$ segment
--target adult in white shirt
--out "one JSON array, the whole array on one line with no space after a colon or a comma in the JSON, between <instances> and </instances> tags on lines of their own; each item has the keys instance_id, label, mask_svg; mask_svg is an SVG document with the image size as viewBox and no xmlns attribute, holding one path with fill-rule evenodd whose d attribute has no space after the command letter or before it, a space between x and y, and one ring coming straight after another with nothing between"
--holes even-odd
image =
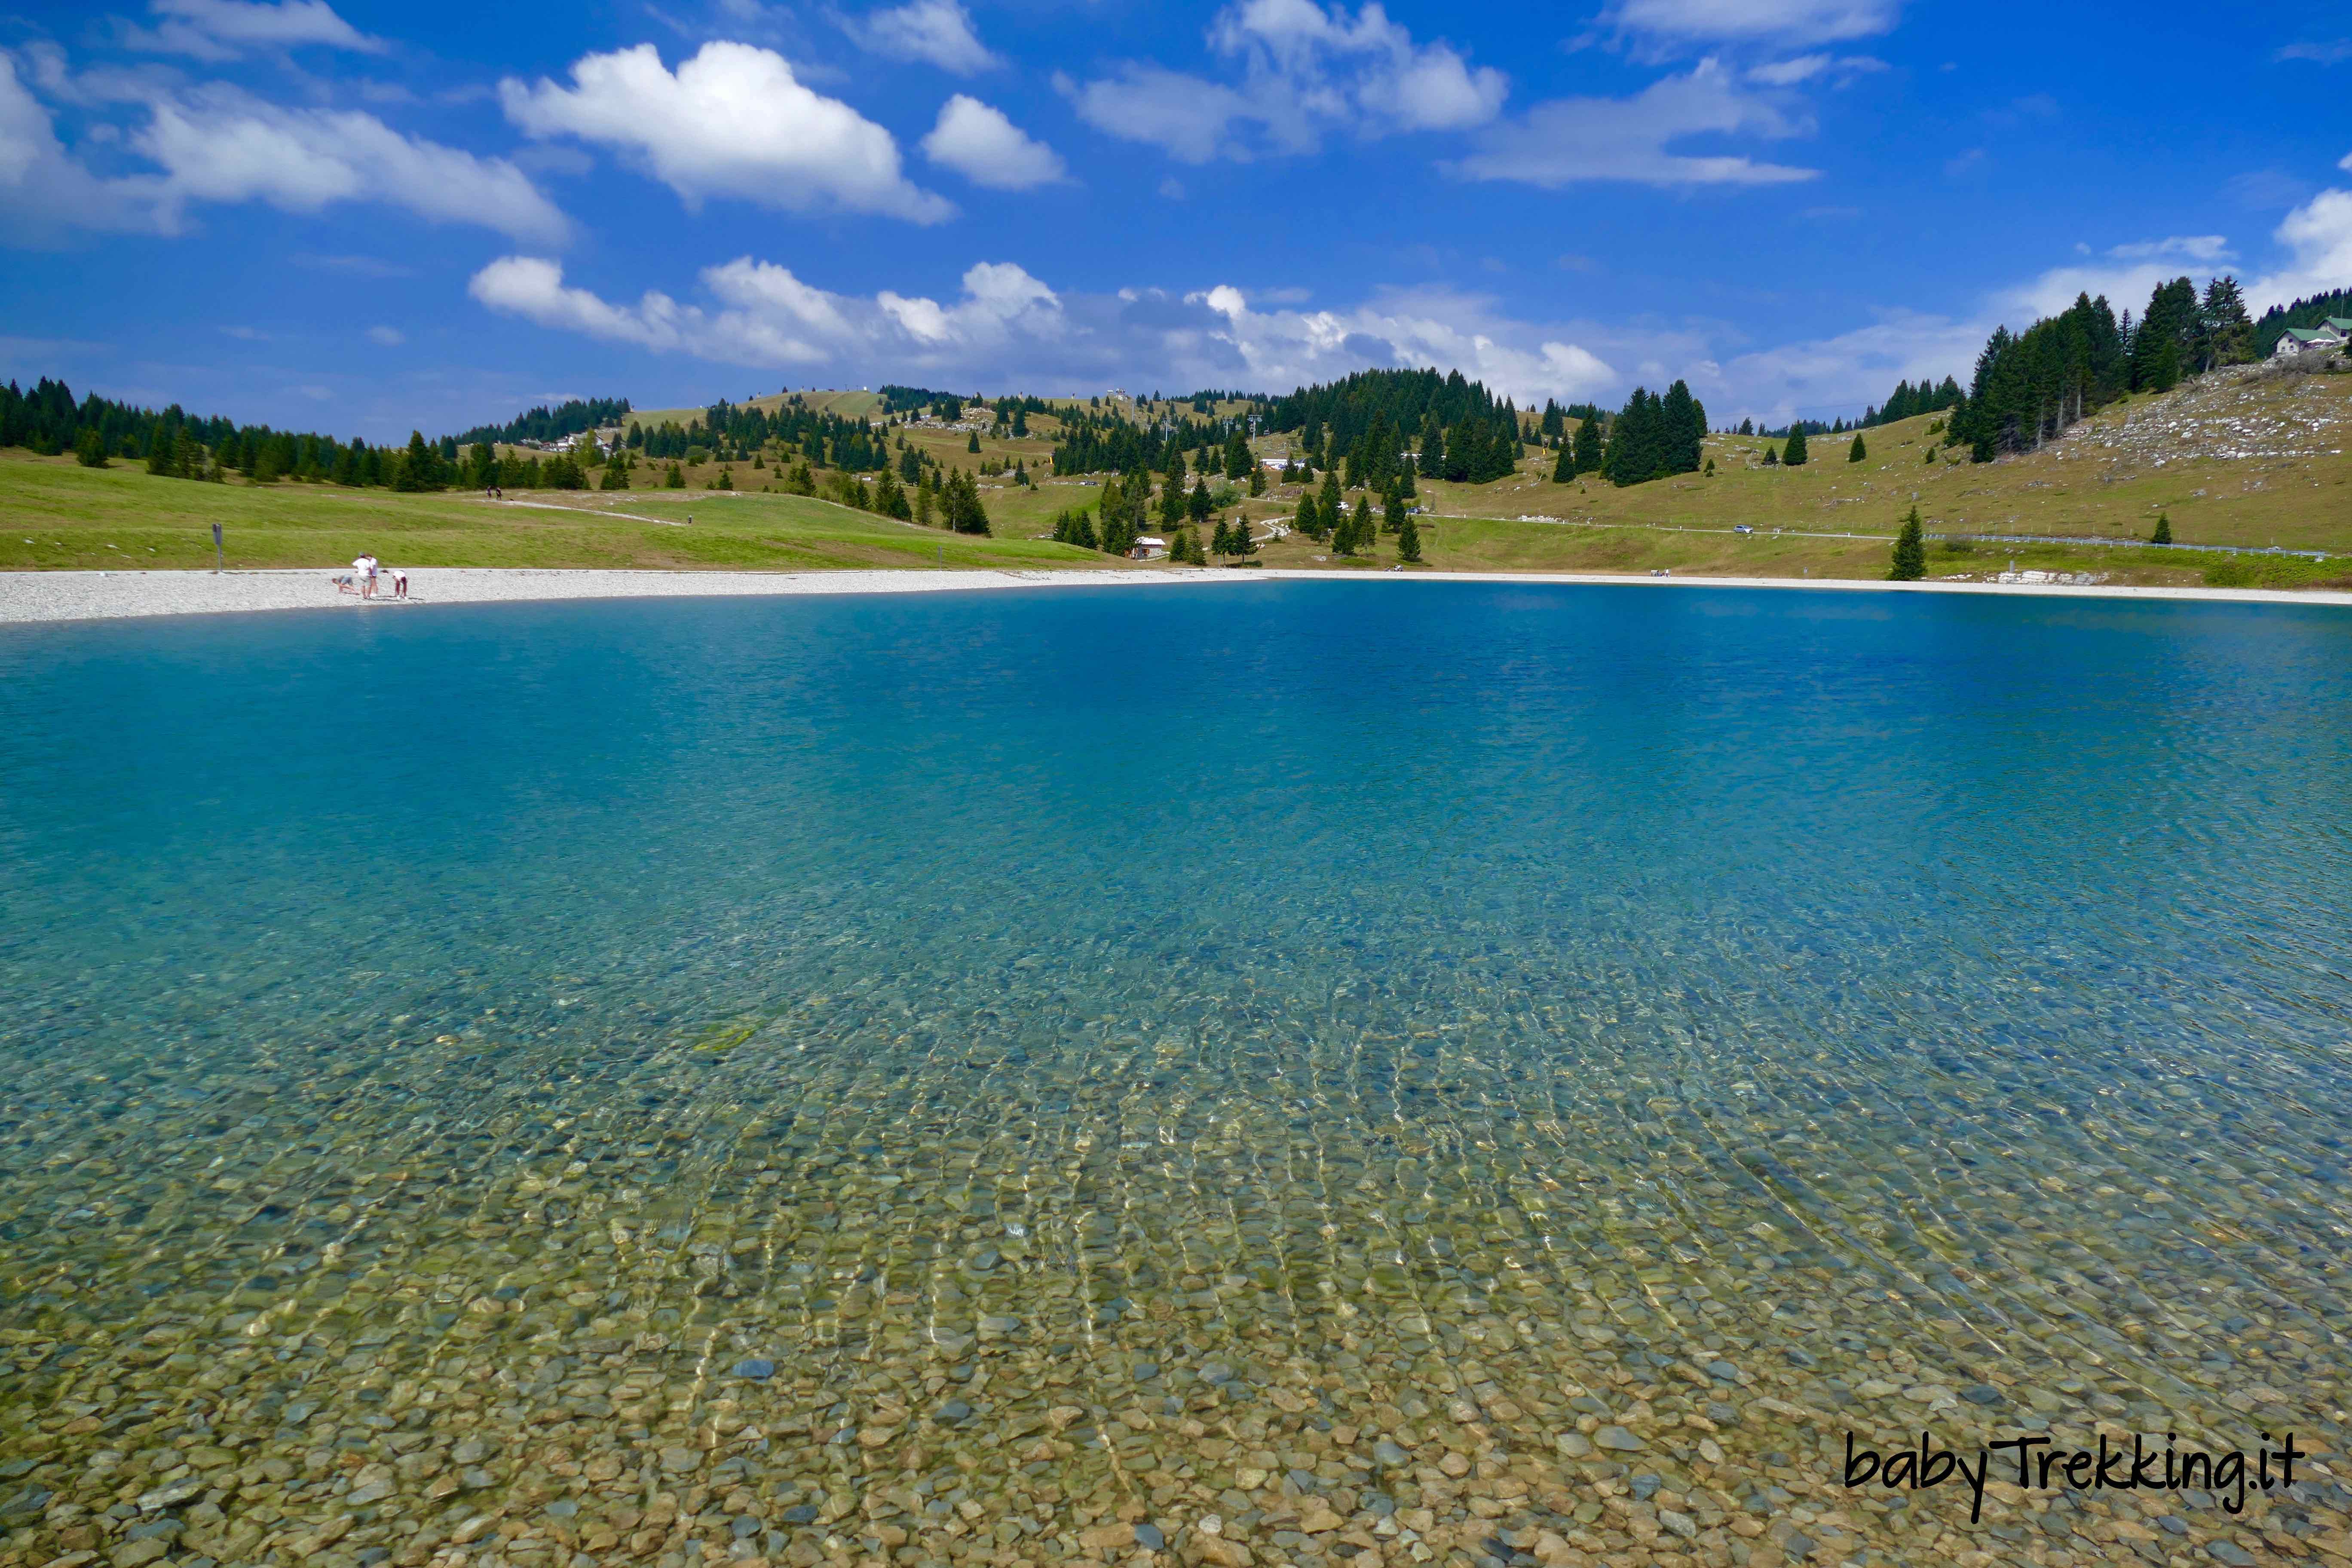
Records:
<instances>
[{"instance_id":1,"label":"adult in white shirt","mask_svg":"<svg viewBox=\"0 0 2352 1568\"><path fill-rule=\"evenodd\" d=\"M352 562L352 581L354 589L363 599L370 591L371 578L370 568L372 563L370 558L363 552Z\"/></svg>"}]
</instances>

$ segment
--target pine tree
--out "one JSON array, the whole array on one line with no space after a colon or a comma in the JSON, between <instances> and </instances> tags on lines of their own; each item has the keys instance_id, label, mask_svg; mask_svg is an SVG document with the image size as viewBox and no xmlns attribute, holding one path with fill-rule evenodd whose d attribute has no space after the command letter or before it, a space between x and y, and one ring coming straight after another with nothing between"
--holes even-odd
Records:
<instances>
[{"instance_id":1,"label":"pine tree","mask_svg":"<svg viewBox=\"0 0 2352 1568\"><path fill-rule=\"evenodd\" d=\"M1209 547L1212 553L1220 558L1223 558L1232 552L1230 549L1231 540L1227 521L1221 515L1215 519L1213 534Z\"/></svg>"},{"instance_id":2,"label":"pine tree","mask_svg":"<svg viewBox=\"0 0 2352 1568\"><path fill-rule=\"evenodd\" d=\"M614 491L629 489L627 461L617 452L614 459L605 466L604 477L599 486L601 491ZM487 481L482 487L488 489Z\"/></svg>"},{"instance_id":3,"label":"pine tree","mask_svg":"<svg viewBox=\"0 0 2352 1568\"><path fill-rule=\"evenodd\" d=\"M981 450L979 436L977 430L969 434L966 450L968 454L978 455Z\"/></svg>"},{"instance_id":4,"label":"pine tree","mask_svg":"<svg viewBox=\"0 0 2352 1568\"><path fill-rule=\"evenodd\" d=\"M682 468L677 461L674 460L669 465L664 482L664 489L681 489L688 488Z\"/></svg>"},{"instance_id":5,"label":"pine tree","mask_svg":"<svg viewBox=\"0 0 2352 1568\"><path fill-rule=\"evenodd\" d=\"M417 492L440 489L437 457L427 446L419 431L414 431L402 463L397 489L404 491ZM266 452L262 460L269 463L274 469L274 451ZM263 482L257 470L256 482Z\"/></svg>"},{"instance_id":6,"label":"pine tree","mask_svg":"<svg viewBox=\"0 0 2352 1568\"><path fill-rule=\"evenodd\" d=\"M1576 468L1572 447L1564 442L1559 449L1551 478L1554 483L1569 483L1575 478Z\"/></svg>"},{"instance_id":7,"label":"pine tree","mask_svg":"<svg viewBox=\"0 0 2352 1568\"><path fill-rule=\"evenodd\" d=\"M1231 554L1241 557L1246 557L1256 553L1257 545L1254 539L1246 513L1236 515L1232 530Z\"/></svg>"},{"instance_id":8,"label":"pine tree","mask_svg":"<svg viewBox=\"0 0 2352 1568\"><path fill-rule=\"evenodd\" d=\"M1407 519L1407 511L1401 493L1393 486L1385 498L1382 522L1383 531L1401 534Z\"/></svg>"},{"instance_id":9,"label":"pine tree","mask_svg":"<svg viewBox=\"0 0 2352 1568\"><path fill-rule=\"evenodd\" d=\"M77 461L82 468L103 468L110 466L103 432L96 426L85 426L76 440L75 448Z\"/></svg>"},{"instance_id":10,"label":"pine tree","mask_svg":"<svg viewBox=\"0 0 2352 1568\"><path fill-rule=\"evenodd\" d=\"M2169 545L2173 543L2172 531L2168 520L2168 514L2160 512L2150 540L2150 544L2160 545Z\"/></svg>"},{"instance_id":11,"label":"pine tree","mask_svg":"<svg viewBox=\"0 0 2352 1568\"><path fill-rule=\"evenodd\" d=\"M1296 518L1293 526L1297 532L1310 539L1319 539L1321 532L1318 519L1319 509L1313 493L1302 493L1299 499Z\"/></svg>"},{"instance_id":12,"label":"pine tree","mask_svg":"<svg viewBox=\"0 0 2352 1568\"><path fill-rule=\"evenodd\" d=\"M1375 521L1368 497L1360 495L1350 520L1352 542L1358 549L1369 551L1373 548L1377 537Z\"/></svg>"},{"instance_id":13,"label":"pine tree","mask_svg":"<svg viewBox=\"0 0 2352 1568\"><path fill-rule=\"evenodd\" d=\"M1255 466L1248 447L1240 430L1237 426L1229 436L1224 451L1224 477L1230 480L1238 480L1249 474Z\"/></svg>"},{"instance_id":14,"label":"pine tree","mask_svg":"<svg viewBox=\"0 0 2352 1568\"><path fill-rule=\"evenodd\" d=\"M1785 465L1792 467L1804 465L1809 459L1806 436L1801 421L1792 426L1781 460Z\"/></svg>"},{"instance_id":15,"label":"pine tree","mask_svg":"<svg viewBox=\"0 0 2352 1568\"><path fill-rule=\"evenodd\" d=\"M1415 519L1408 512L1402 520L1398 528L1398 556L1402 563L1419 563L1423 559L1421 540Z\"/></svg>"},{"instance_id":16,"label":"pine tree","mask_svg":"<svg viewBox=\"0 0 2352 1568\"><path fill-rule=\"evenodd\" d=\"M1870 455L1870 448L1862 444L1862 432L1858 430L1853 433L1853 445L1845 448L1845 460L1850 463L1858 463Z\"/></svg>"},{"instance_id":17,"label":"pine tree","mask_svg":"<svg viewBox=\"0 0 2352 1568\"><path fill-rule=\"evenodd\" d=\"M1572 448L1573 457L1572 474L1577 475L1599 471L1603 459L1603 438L1596 413L1588 413L1580 422L1573 438Z\"/></svg>"},{"instance_id":18,"label":"pine tree","mask_svg":"<svg viewBox=\"0 0 2352 1568\"><path fill-rule=\"evenodd\" d=\"M1247 470L1247 494L1253 498L1262 497L1267 489L1263 465L1253 461Z\"/></svg>"},{"instance_id":19,"label":"pine tree","mask_svg":"<svg viewBox=\"0 0 2352 1568\"><path fill-rule=\"evenodd\" d=\"M173 471L173 446L163 420L158 418L152 425L149 436L146 460L147 471L152 475L169 477Z\"/></svg>"},{"instance_id":20,"label":"pine tree","mask_svg":"<svg viewBox=\"0 0 2352 1568\"><path fill-rule=\"evenodd\" d=\"M1925 547L1920 517L1916 504L1907 514L1893 550L1889 579L1895 581L1917 581L1925 576Z\"/></svg>"},{"instance_id":21,"label":"pine tree","mask_svg":"<svg viewBox=\"0 0 2352 1568\"><path fill-rule=\"evenodd\" d=\"M1186 500L1186 515L1189 521L1196 524L1205 522L1213 510L1212 500L1206 486L1204 476L1196 476L1192 489Z\"/></svg>"},{"instance_id":22,"label":"pine tree","mask_svg":"<svg viewBox=\"0 0 2352 1568\"><path fill-rule=\"evenodd\" d=\"M1328 468L1324 474L1318 499L1318 510L1324 526L1336 535L1346 521L1346 510L1339 474Z\"/></svg>"}]
</instances>

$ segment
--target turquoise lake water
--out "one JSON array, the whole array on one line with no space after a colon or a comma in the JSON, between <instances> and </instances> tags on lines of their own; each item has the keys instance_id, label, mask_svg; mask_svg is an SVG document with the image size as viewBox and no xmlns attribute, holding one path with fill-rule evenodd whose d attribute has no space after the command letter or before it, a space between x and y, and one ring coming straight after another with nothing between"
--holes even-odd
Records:
<instances>
[{"instance_id":1,"label":"turquoise lake water","mask_svg":"<svg viewBox=\"0 0 2352 1568\"><path fill-rule=\"evenodd\" d=\"M2352 616L2322 608L1777 591L1268 583L1209 589L543 605L0 629L0 1359L18 1404L0 1439L0 1527L58 1532L192 1459L284 1451L296 1470L227 1487L176 1537L179 1557L254 1562L341 1517L318 1562L425 1556L477 1513L522 1523L470 1546L478 1562L1060 1558L1112 1508L1181 1543L1211 1515L1258 1561L1511 1559L1549 1531L1596 1562L1818 1554L2113 1561L2112 1520L2147 1523L2157 1560L2352 1501L2283 1496L2230 1518L2202 1495L2000 1509L1975 1525L1951 1491L1890 1510L1815 1493L1842 1432L2137 1431L2252 1451L2258 1429L2332 1452L2347 1426L2352 1241ZM351 1466L403 1432L489 1442L464 1490L404 1473L357 1506ZM1429 1468L1449 1448L1527 1479L1517 1490ZM77 1429L33 1436L54 1400Z\"/></svg>"}]
</instances>

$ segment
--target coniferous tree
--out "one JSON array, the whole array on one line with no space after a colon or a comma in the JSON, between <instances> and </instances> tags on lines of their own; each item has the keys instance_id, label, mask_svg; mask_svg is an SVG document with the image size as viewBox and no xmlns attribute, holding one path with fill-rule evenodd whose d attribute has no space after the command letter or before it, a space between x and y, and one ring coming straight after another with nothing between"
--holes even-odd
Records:
<instances>
[{"instance_id":1,"label":"coniferous tree","mask_svg":"<svg viewBox=\"0 0 2352 1568\"><path fill-rule=\"evenodd\" d=\"M2168 514L2160 512L2149 542L2158 545L2169 545L2173 543L2172 531L2168 520Z\"/></svg>"},{"instance_id":2,"label":"coniferous tree","mask_svg":"<svg viewBox=\"0 0 2352 1568\"><path fill-rule=\"evenodd\" d=\"M1318 506L1312 492L1302 492L1298 501L1297 514L1293 526L1296 531L1310 539L1320 538L1320 530L1318 523Z\"/></svg>"},{"instance_id":3,"label":"coniferous tree","mask_svg":"<svg viewBox=\"0 0 2352 1568\"><path fill-rule=\"evenodd\" d=\"M1338 472L1326 468L1320 489L1318 510L1324 525L1336 534L1346 520L1345 503Z\"/></svg>"},{"instance_id":4,"label":"coniferous tree","mask_svg":"<svg viewBox=\"0 0 2352 1568\"><path fill-rule=\"evenodd\" d=\"M688 488L683 469L677 461L674 460L669 465L664 482L664 489L682 489Z\"/></svg>"},{"instance_id":5,"label":"coniferous tree","mask_svg":"<svg viewBox=\"0 0 2352 1568\"><path fill-rule=\"evenodd\" d=\"M895 473L886 468L877 479L874 499L874 510L881 515L902 521L913 521L913 510L906 492Z\"/></svg>"},{"instance_id":6,"label":"coniferous tree","mask_svg":"<svg viewBox=\"0 0 2352 1568\"><path fill-rule=\"evenodd\" d=\"M1213 532L1209 547L1212 553L1222 559L1230 553L1231 537L1227 521L1220 514L1215 520Z\"/></svg>"},{"instance_id":7,"label":"coniferous tree","mask_svg":"<svg viewBox=\"0 0 2352 1568\"><path fill-rule=\"evenodd\" d=\"M1864 461L1867 456L1867 450L1864 436L1857 430L1850 447L1847 459L1851 464Z\"/></svg>"},{"instance_id":8,"label":"coniferous tree","mask_svg":"<svg viewBox=\"0 0 2352 1568\"><path fill-rule=\"evenodd\" d=\"M93 468L103 468L110 466L104 434L97 425L84 426L75 443L76 458L79 466Z\"/></svg>"},{"instance_id":9,"label":"coniferous tree","mask_svg":"<svg viewBox=\"0 0 2352 1568\"><path fill-rule=\"evenodd\" d=\"M1893 550L1889 579L1896 581L1916 581L1925 576L1925 546L1920 516L1915 504L1907 514Z\"/></svg>"},{"instance_id":10,"label":"coniferous tree","mask_svg":"<svg viewBox=\"0 0 2352 1568\"><path fill-rule=\"evenodd\" d=\"M1408 514L1401 492L1392 486L1383 501L1382 531L1392 533L1401 533Z\"/></svg>"},{"instance_id":11,"label":"coniferous tree","mask_svg":"<svg viewBox=\"0 0 2352 1568\"><path fill-rule=\"evenodd\" d=\"M1224 477L1230 480L1239 480L1251 473L1255 466L1246 442L1240 428L1236 426L1228 437L1224 451Z\"/></svg>"},{"instance_id":12,"label":"coniferous tree","mask_svg":"<svg viewBox=\"0 0 2352 1568\"><path fill-rule=\"evenodd\" d=\"M1239 557L1246 557L1255 553L1257 549L1246 513L1236 515L1232 531L1231 553Z\"/></svg>"},{"instance_id":13,"label":"coniferous tree","mask_svg":"<svg viewBox=\"0 0 2352 1568\"><path fill-rule=\"evenodd\" d=\"M991 523L979 495L976 480L969 474L959 469L949 477L943 493L945 520L950 530L965 534L987 535L992 533Z\"/></svg>"},{"instance_id":14,"label":"coniferous tree","mask_svg":"<svg viewBox=\"0 0 2352 1568\"><path fill-rule=\"evenodd\" d=\"M1567 483L1572 481L1577 472L1572 446L1563 441L1558 452L1551 477L1554 483Z\"/></svg>"},{"instance_id":15,"label":"coniferous tree","mask_svg":"<svg viewBox=\"0 0 2352 1568\"><path fill-rule=\"evenodd\" d=\"M402 491L419 492L439 489L437 457L426 444L420 431L413 431L411 439L404 458L396 488ZM266 453L265 460L274 459L274 453ZM257 471L257 482L261 482Z\"/></svg>"},{"instance_id":16,"label":"coniferous tree","mask_svg":"<svg viewBox=\"0 0 2352 1568\"><path fill-rule=\"evenodd\" d=\"M1205 475L1196 475L1192 489L1186 500L1186 518L1192 522L1196 524L1207 521L1213 509L1212 500L1205 483Z\"/></svg>"},{"instance_id":17,"label":"coniferous tree","mask_svg":"<svg viewBox=\"0 0 2352 1568\"><path fill-rule=\"evenodd\" d=\"M1597 413L1587 413L1579 425L1572 442L1573 461L1572 471L1576 476L1601 470L1604 456L1603 439Z\"/></svg>"},{"instance_id":18,"label":"coniferous tree","mask_svg":"<svg viewBox=\"0 0 2352 1568\"><path fill-rule=\"evenodd\" d=\"M147 471L152 475L168 477L173 471L173 443L163 420L159 418L152 423L149 434L146 458Z\"/></svg>"},{"instance_id":19,"label":"coniferous tree","mask_svg":"<svg viewBox=\"0 0 2352 1568\"><path fill-rule=\"evenodd\" d=\"M625 457L617 451L612 461L607 463L599 488L601 491L616 491L629 489L628 464ZM488 448L477 447L478 452ZM488 488L488 482L484 481L483 488Z\"/></svg>"},{"instance_id":20,"label":"coniferous tree","mask_svg":"<svg viewBox=\"0 0 2352 1568\"><path fill-rule=\"evenodd\" d=\"M1160 520L1162 529L1171 535L1189 515L1189 505L1181 475L1169 475L1164 481L1160 497Z\"/></svg>"},{"instance_id":21,"label":"coniferous tree","mask_svg":"<svg viewBox=\"0 0 2352 1568\"><path fill-rule=\"evenodd\" d=\"M1247 470L1247 494L1253 498L1263 497L1266 489L1264 465L1253 461Z\"/></svg>"},{"instance_id":22,"label":"coniferous tree","mask_svg":"<svg viewBox=\"0 0 2352 1568\"><path fill-rule=\"evenodd\" d=\"M1408 512L1401 521L1398 529L1398 555L1401 562L1418 563L1423 560L1422 545L1418 527L1413 517Z\"/></svg>"},{"instance_id":23,"label":"coniferous tree","mask_svg":"<svg viewBox=\"0 0 2352 1568\"><path fill-rule=\"evenodd\" d=\"M1358 549L1368 551L1373 548L1377 535L1377 526L1371 510L1369 497L1359 495L1350 521L1352 541Z\"/></svg>"},{"instance_id":24,"label":"coniferous tree","mask_svg":"<svg viewBox=\"0 0 2352 1568\"><path fill-rule=\"evenodd\" d=\"M2185 365L2191 365L2199 326L2199 300L2192 281L2185 276L2156 287L2147 308L2130 341L2131 384L2134 390L2165 392L2177 384Z\"/></svg>"},{"instance_id":25,"label":"coniferous tree","mask_svg":"<svg viewBox=\"0 0 2352 1568\"><path fill-rule=\"evenodd\" d=\"M1807 440L1802 422L1799 421L1793 425L1781 458L1782 464L1792 467L1803 465L1809 461Z\"/></svg>"},{"instance_id":26,"label":"coniferous tree","mask_svg":"<svg viewBox=\"0 0 2352 1568\"><path fill-rule=\"evenodd\" d=\"M966 450L968 454L980 454L981 448L978 432L975 430L969 435Z\"/></svg>"},{"instance_id":27,"label":"coniferous tree","mask_svg":"<svg viewBox=\"0 0 2352 1568\"><path fill-rule=\"evenodd\" d=\"M2209 370L2219 366L2248 363L2253 356L2253 324L2248 316L2240 285L2233 276L2223 275L2210 279L2200 307L2200 369Z\"/></svg>"}]
</instances>

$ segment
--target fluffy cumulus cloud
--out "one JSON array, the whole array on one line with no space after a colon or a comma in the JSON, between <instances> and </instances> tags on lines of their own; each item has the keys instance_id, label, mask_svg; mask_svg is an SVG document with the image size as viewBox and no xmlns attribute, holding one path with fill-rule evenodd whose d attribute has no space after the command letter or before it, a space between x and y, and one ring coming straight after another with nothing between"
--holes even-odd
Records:
<instances>
[{"instance_id":1,"label":"fluffy cumulus cloud","mask_svg":"<svg viewBox=\"0 0 2352 1568\"><path fill-rule=\"evenodd\" d=\"M472 223L525 240L561 241L570 227L562 215L514 164L398 132L370 114L352 110L287 110L223 87L153 103L151 123L131 138L134 148L167 170L165 202L173 212L189 201L229 203L258 200L289 211L313 212L337 201L389 201L432 221Z\"/></svg>"},{"instance_id":2,"label":"fluffy cumulus cloud","mask_svg":"<svg viewBox=\"0 0 2352 1568\"><path fill-rule=\"evenodd\" d=\"M1809 132L1811 121L1789 110L1775 96L1743 84L1718 60L1709 58L1686 73L1664 79L1630 99L1584 98L1550 100L1481 133L1476 151L1449 166L1459 175L1476 180L1517 181L1551 189L1580 182L1628 181L1667 186L1774 184L1812 179L1818 172L1727 153L1677 152L1674 147L1694 137L1739 135L1784 140Z\"/></svg>"},{"instance_id":3,"label":"fluffy cumulus cloud","mask_svg":"<svg viewBox=\"0 0 2352 1568\"><path fill-rule=\"evenodd\" d=\"M616 150L672 188L693 209L713 196L739 198L787 211L837 210L874 213L930 224L952 216L951 205L906 180L898 146L888 131L801 82L782 55L747 44L713 41L671 72L652 45L584 57L572 66L569 88L543 79L532 86L509 78L499 89L508 119L533 138L568 137Z\"/></svg>"},{"instance_id":4,"label":"fluffy cumulus cloud","mask_svg":"<svg viewBox=\"0 0 2352 1568\"><path fill-rule=\"evenodd\" d=\"M1608 14L1608 20L1622 31L1664 43L1705 46L1725 43L1777 46L1841 41L1885 34L1899 20L1900 0L1625 0Z\"/></svg>"},{"instance_id":5,"label":"fluffy cumulus cloud","mask_svg":"<svg viewBox=\"0 0 2352 1568\"><path fill-rule=\"evenodd\" d=\"M510 256L480 270L469 290L481 305L549 327L660 353L766 368L829 366L862 377L944 376L947 383L1070 393L1151 381L1284 388L1370 366L1454 367L1522 397L1601 395L1618 381L1618 372L1570 331L1507 319L1484 299L1439 291L1386 293L1345 310L1307 310L1221 286L1182 294L1146 289L1099 295L1056 291L1013 263L982 263L968 269L952 301L883 290L868 297L839 294L810 285L782 266L745 258L704 270L698 283L705 302L687 303L656 289L623 303L567 283L556 261Z\"/></svg>"},{"instance_id":6,"label":"fluffy cumulus cloud","mask_svg":"<svg viewBox=\"0 0 2352 1568\"><path fill-rule=\"evenodd\" d=\"M559 264L541 258L509 257L494 262L474 276L468 291L482 305L547 326L663 353L678 353L721 363L768 367L814 365L835 362L856 366L954 367L977 374L1015 342L1033 346L1057 338L1063 327L1059 300L1051 289L1012 263L983 263L966 271L963 299L948 304L885 290L870 298L840 295L805 284L787 268L747 257L704 270L699 279L713 306L685 305L659 290L648 290L634 304L611 304L589 290L566 285Z\"/></svg>"},{"instance_id":7,"label":"fluffy cumulus cloud","mask_svg":"<svg viewBox=\"0 0 2352 1568\"><path fill-rule=\"evenodd\" d=\"M1402 132L1463 130L1486 123L1499 111L1507 91L1507 79L1492 68L1474 67L1445 43L1418 44L1374 2L1350 16L1343 5L1326 9L1307 0L1244 0L1219 14L1207 36L1211 47L1235 69L1230 79L1218 80L1145 64L1129 64L1112 76L1081 84L1059 78L1059 84L1086 121L1110 134L1160 147L1181 161L1202 163L1221 156L1244 158L1265 151L1311 152L1330 131L1370 137Z\"/></svg>"},{"instance_id":8,"label":"fluffy cumulus cloud","mask_svg":"<svg viewBox=\"0 0 2352 1568\"><path fill-rule=\"evenodd\" d=\"M2248 304L2254 311L2347 286L2352 279L2352 191L2329 188L2289 213L2273 236L2286 254L2280 267L2247 283Z\"/></svg>"},{"instance_id":9,"label":"fluffy cumulus cloud","mask_svg":"<svg viewBox=\"0 0 2352 1568\"><path fill-rule=\"evenodd\" d=\"M385 48L381 40L361 34L322 0L153 0L149 9L158 19L154 27L124 26L121 38L127 47L151 52L174 53L216 63L256 51L284 50L305 46L374 53Z\"/></svg>"},{"instance_id":10,"label":"fluffy cumulus cloud","mask_svg":"<svg viewBox=\"0 0 2352 1568\"><path fill-rule=\"evenodd\" d=\"M888 58L928 63L959 75L971 75L1002 63L981 42L967 9L956 0L911 0L910 4L877 11L863 18L845 20L843 26L865 48Z\"/></svg>"},{"instance_id":11,"label":"fluffy cumulus cloud","mask_svg":"<svg viewBox=\"0 0 2352 1568\"><path fill-rule=\"evenodd\" d=\"M998 110L967 95L957 94L942 107L934 130L922 140L920 146L929 161L957 171L978 184L1000 190L1025 190L1062 181L1066 176L1063 161L1051 148L1027 136Z\"/></svg>"},{"instance_id":12,"label":"fluffy cumulus cloud","mask_svg":"<svg viewBox=\"0 0 2352 1568\"><path fill-rule=\"evenodd\" d=\"M49 111L17 78L12 60L0 56L0 192L5 192L5 233L20 241L46 241L72 229L175 233L185 226L192 204L262 202L287 211L311 212L339 202L365 201L394 205L432 221L475 224L527 242L561 243L570 229L564 216L512 164L396 132L372 115L352 110L286 109L220 83L181 89L136 81L121 90L140 94L148 121L120 139L124 147L163 171L101 179L58 142Z\"/></svg>"}]
</instances>

